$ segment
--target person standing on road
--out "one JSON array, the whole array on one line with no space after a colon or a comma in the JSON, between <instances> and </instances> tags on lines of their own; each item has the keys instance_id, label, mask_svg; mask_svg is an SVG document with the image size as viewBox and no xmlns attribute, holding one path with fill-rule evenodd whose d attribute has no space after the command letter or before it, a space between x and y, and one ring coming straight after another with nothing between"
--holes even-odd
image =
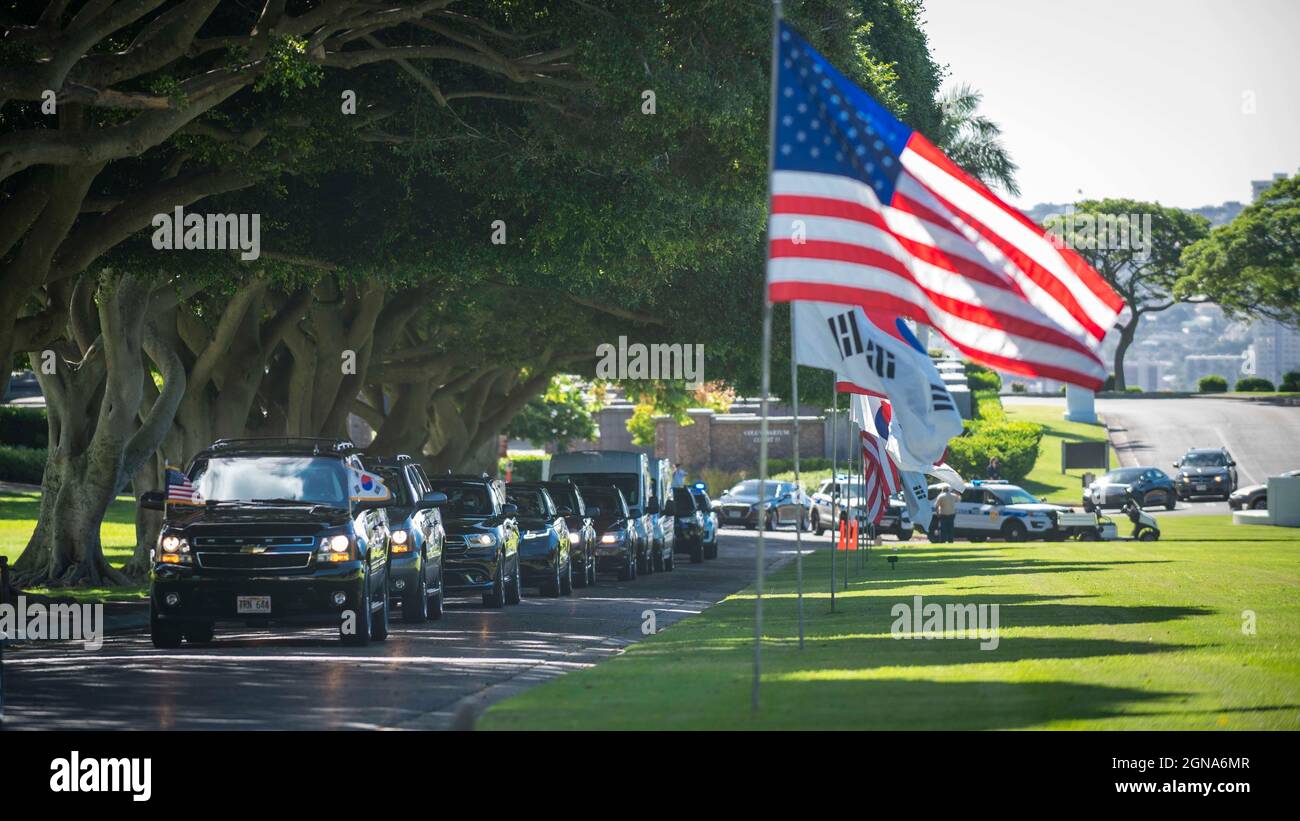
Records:
<instances>
[{"instance_id":1,"label":"person standing on road","mask_svg":"<svg viewBox=\"0 0 1300 821\"><path fill-rule=\"evenodd\" d=\"M954 539L954 529L956 510L956 505L960 498L947 484L941 484L939 494L935 500L935 506L938 518L939 532L938 543L952 543Z\"/></svg>"}]
</instances>

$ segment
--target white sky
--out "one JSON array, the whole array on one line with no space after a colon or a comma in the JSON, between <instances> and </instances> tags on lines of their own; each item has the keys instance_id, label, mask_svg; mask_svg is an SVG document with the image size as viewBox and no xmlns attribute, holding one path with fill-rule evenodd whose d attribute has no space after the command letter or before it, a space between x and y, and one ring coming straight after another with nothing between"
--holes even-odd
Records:
<instances>
[{"instance_id":1,"label":"white sky","mask_svg":"<svg viewBox=\"0 0 1300 821\"><path fill-rule=\"evenodd\" d=\"M1021 207L1041 202L1069 202L1084 197L1124 196L1186 207L1250 200L1250 181L1300 169L1300 0L1087 0L1081 3L1037 0L925 0L926 28L935 60L949 69L944 85L966 81L984 93L982 111L1001 126L1012 159L1020 165ZM1253 93L1255 114L1243 113L1244 94Z\"/></svg>"}]
</instances>

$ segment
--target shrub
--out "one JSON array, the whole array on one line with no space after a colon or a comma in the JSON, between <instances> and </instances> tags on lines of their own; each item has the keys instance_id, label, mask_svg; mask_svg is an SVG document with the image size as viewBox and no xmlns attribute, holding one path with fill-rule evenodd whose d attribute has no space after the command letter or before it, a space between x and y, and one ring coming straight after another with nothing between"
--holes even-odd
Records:
<instances>
[{"instance_id":1,"label":"shrub","mask_svg":"<svg viewBox=\"0 0 1300 821\"><path fill-rule=\"evenodd\" d=\"M800 473L827 470L831 468L831 459L824 457L800 456ZM768 458L768 472L769 476L793 471L794 465L792 458ZM753 471L754 476L758 474L757 464Z\"/></svg>"},{"instance_id":2,"label":"shrub","mask_svg":"<svg viewBox=\"0 0 1300 821\"><path fill-rule=\"evenodd\" d=\"M1290 371L1283 375L1279 388L1279 390L1287 392L1300 392L1300 371Z\"/></svg>"},{"instance_id":3,"label":"shrub","mask_svg":"<svg viewBox=\"0 0 1300 821\"><path fill-rule=\"evenodd\" d=\"M513 463L511 478L516 481L537 481L541 479L542 473L542 464L550 458L546 456L529 454L530 455L515 455L507 458ZM504 479L506 475L506 458L499 460L498 466L499 476Z\"/></svg>"},{"instance_id":4,"label":"shrub","mask_svg":"<svg viewBox=\"0 0 1300 821\"><path fill-rule=\"evenodd\" d=\"M972 393L972 418L984 421L993 421L1004 420L1006 416L997 392L992 390L985 390Z\"/></svg>"},{"instance_id":5,"label":"shrub","mask_svg":"<svg viewBox=\"0 0 1300 821\"><path fill-rule=\"evenodd\" d=\"M1208 375L1198 379L1198 391L1201 393L1217 393L1226 392L1228 387L1227 381L1224 377L1216 375Z\"/></svg>"},{"instance_id":6,"label":"shrub","mask_svg":"<svg viewBox=\"0 0 1300 821\"><path fill-rule=\"evenodd\" d=\"M984 366L968 361L964 363L968 386L971 391L986 390L1000 391L1002 386L1002 380L999 374Z\"/></svg>"},{"instance_id":7,"label":"shrub","mask_svg":"<svg viewBox=\"0 0 1300 821\"><path fill-rule=\"evenodd\" d=\"M1026 384L1019 382L1012 382L1011 389L1013 393L1021 394L1026 392Z\"/></svg>"},{"instance_id":8,"label":"shrub","mask_svg":"<svg viewBox=\"0 0 1300 821\"><path fill-rule=\"evenodd\" d=\"M1266 379L1252 376L1239 379L1235 385L1234 390L1241 392L1272 392L1276 389L1273 383Z\"/></svg>"},{"instance_id":9,"label":"shrub","mask_svg":"<svg viewBox=\"0 0 1300 821\"><path fill-rule=\"evenodd\" d=\"M47 456L46 448L32 448L17 446L0 445L0 481L6 481L31 484L41 484Z\"/></svg>"},{"instance_id":10,"label":"shrub","mask_svg":"<svg viewBox=\"0 0 1300 821\"><path fill-rule=\"evenodd\" d=\"M973 478L984 476L990 458L995 456L999 459L1001 476L1008 481L1020 481L1032 470L1037 458L1039 445L1045 430L1037 422L973 422L963 435L950 441L947 454L947 463L964 476Z\"/></svg>"},{"instance_id":11,"label":"shrub","mask_svg":"<svg viewBox=\"0 0 1300 821\"><path fill-rule=\"evenodd\" d=\"M1138 394L1143 393L1143 389L1139 386L1134 385L1132 386L1126 386L1125 392Z\"/></svg>"},{"instance_id":12,"label":"shrub","mask_svg":"<svg viewBox=\"0 0 1300 821\"><path fill-rule=\"evenodd\" d=\"M48 428L45 409L33 407L3 406L0 410L0 445L20 446L27 448L46 448L48 444Z\"/></svg>"}]
</instances>

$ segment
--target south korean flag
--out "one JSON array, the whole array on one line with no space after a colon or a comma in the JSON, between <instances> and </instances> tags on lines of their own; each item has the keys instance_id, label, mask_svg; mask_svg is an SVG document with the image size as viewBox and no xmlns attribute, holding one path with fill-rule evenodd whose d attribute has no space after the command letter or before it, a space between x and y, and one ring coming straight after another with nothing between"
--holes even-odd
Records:
<instances>
[{"instance_id":1,"label":"south korean flag","mask_svg":"<svg viewBox=\"0 0 1300 821\"><path fill-rule=\"evenodd\" d=\"M907 435L907 445L916 461L927 465L940 463L950 439L961 434L963 429L961 416L936 367L902 320L896 320L896 337L874 325L860 308L842 304L800 301L792 304L795 321L795 355L799 364L830 370L851 382L865 392L890 400L895 417Z\"/></svg>"}]
</instances>

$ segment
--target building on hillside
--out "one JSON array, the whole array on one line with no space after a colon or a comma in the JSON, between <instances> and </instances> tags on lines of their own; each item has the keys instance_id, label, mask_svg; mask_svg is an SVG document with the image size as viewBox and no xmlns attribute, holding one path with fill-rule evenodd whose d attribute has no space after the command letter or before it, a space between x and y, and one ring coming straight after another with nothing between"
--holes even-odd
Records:
<instances>
[{"instance_id":1,"label":"building on hillside","mask_svg":"<svg viewBox=\"0 0 1300 821\"><path fill-rule=\"evenodd\" d=\"M1276 386L1280 383L1284 374L1290 371L1300 371L1300 329L1293 328L1272 320L1262 320L1254 324L1252 331L1253 338L1251 347L1254 355L1254 374L1270 381Z\"/></svg>"},{"instance_id":2,"label":"building on hillside","mask_svg":"<svg viewBox=\"0 0 1300 821\"><path fill-rule=\"evenodd\" d=\"M1196 390L1199 381L1203 376L1216 375L1223 377L1231 388L1242 375L1243 356L1228 354L1193 354L1184 357L1184 383L1188 390Z\"/></svg>"},{"instance_id":3,"label":"building on hillside","mask_svg":"<svg viewBox=\"0 0 1300 821\"><path fill-rule=\"evenodd\" d=\"M1170 387L1166 383L1166 371L1170 363L1164 361L1147 359L1126 359L1124 363L1125 382L1128 387L1138 386L1145 392L1154 392Z\"/></svg>"}]
</instances>

